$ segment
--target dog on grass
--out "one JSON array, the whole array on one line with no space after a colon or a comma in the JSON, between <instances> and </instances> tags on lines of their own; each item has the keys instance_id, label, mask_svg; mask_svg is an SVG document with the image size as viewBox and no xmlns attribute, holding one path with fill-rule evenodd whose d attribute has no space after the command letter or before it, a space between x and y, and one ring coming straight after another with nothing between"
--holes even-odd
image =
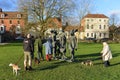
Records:
<instances>
[{"instance_id":1,"label":"dog on grass","mask_svg":"<svg viewBox=\"0 0 120 80\"><path fill-rule=\"evenodd\" d=\"M89 66L93 66L93 62L91 60L87 60L80 63L83 65Z\"/></svg>"},{"instance_id":2,"label":"dog on grass","mask_svg":"<svg viewBox=\"0 0 120 80\"><path fill-rule=\"evenodd\" d=\"M38 65L40 62L40 61L36 56L34 59L34 63Z\"/></svg>"},{"instance_id":3,"label":"dog on grass","mask_svg":"<svg viewBox=\"0 0 120 80\"><path fill-rule=\"evenodd\" d=\"M18 65L10 63L9 66L12 66L13 70L13 76L15 72L17 77L17 71L21 69L21 68L18 67Z\"/></svg>"}]
</instances>

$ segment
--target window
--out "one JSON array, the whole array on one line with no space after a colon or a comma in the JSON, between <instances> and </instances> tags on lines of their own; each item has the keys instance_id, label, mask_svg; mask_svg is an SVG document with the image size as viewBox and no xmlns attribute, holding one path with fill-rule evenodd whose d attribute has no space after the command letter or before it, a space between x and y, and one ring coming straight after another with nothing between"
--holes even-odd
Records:
<instances>
[{"instance_id":1,"label":"window","mask_svg":"<svg viewBox=\"0 0 120 80\"><path fill-rule=\"evenodd\" d=\"M104 30L106 27L106 25L104 25Z\"/></svg>"},{"instance_id":2,"label":"window","mask_svg":"<svg viewBox=\"0 0 120 80\"><path fill-rule=\"evenodd\" d=\"M101 19L98 20L101 21Z\"/></svg>"},{"instance_id":3,"label":"window","mask_svg":"<svg viewBox=\"0 0 120 80\"><path fill-rule=\"evenodd\" d=\"M93 21L93 19L90 20Z\"/></svg>"},{"instance_id":4,"label":"window","mask_svg":"<svg viewBox=\"0 0 120 80\"><path fill-rule=\"evenodd\" d=\"M89 19L86 20L89 21Z\"/></svg>"},{"instance_id":5,"label":"window","mask_svg":"<svg viewBox=\"0 0 120 80\"><path fill-rule=\"evenodd\" d=\"M93 37L93 33L91 33L91 37Z\"/></svg>"},{"instance_id":6,"label":"window","mask_svg":"<svg viewBox=\"0 0 120 80\"><path fill-rule=\"evenodd\" d=\"M5 21L1 20L1 23L4 24L4 22Z\"/></svg>"},{"instance_id":7,"label":"window","mask_svg":"<svg viewBox=\"0 0 120 80\"><path fill-rule=\"evenodd\" d=\"M17 23L20 24L20 21L18 19Z\"/></svg>"},{"instance_id":8,"label":"window","mask_svg":"<svg viewBox=\"0 0 120 80\"><path fill-rule=\"evenodd\" d=\"M4 28L2 27L0 27L1 29L0 30L3 31L4 31Z\"/></svg>"},{"instance_id":9,"label":"window","mask_svg":"<svg viewBox=\"0 0 120 80\"><path fill-rule=\"evenodd\" d=\"M99 35L101 38L101 33Z\"/></svg>"},{"instance_id":10,"label":"window","mask_svg":"<svg viewBox=\"0 0 120 80\"><path fill-rule=\"evenodd\" d=\"M21 32L21 27L20 26L16 26L16 34L20 34Z\"/></svg>"},{"instance_id":11,"label":"window","mask_svg":"<svg viewBox=\"0 0 120 80\"><path fill-rule=\"evenodd\" d=\"M9 23L12 24L12 20L10 20Z\"/></svg>"},{"instance_id":12,"label":"window","mask_svg":"<svg viewBox=\"0 0 120 80\"><path fill-rule=\"evenodd\" d=\"M89 33L87 33L87 37L89 37Z\"/></svg>"},{"instance_id":13,"label":"window","mask_svg":"<svg viewBox=\"0 0 120 80\"><path fill-rule=\"evenodd\" d=\"M101 25L99 25L99 29L101 29Z\"/></svg>"},{"instance_id":14,"label":"window","mask_svg":"<svg viewBox=\"0 0 120 80\"><path fill-rule=\"evenodd\" d=\"M4 18L4 14L1 14L1 18Z\"/></svg>"},{"instance_id":15,"label":"window","mask_svg":"<svg viewBox=\"0 0 120 80\"><path fill-rule=\"evenodd\" d=\"M89 29L89 25L87 25L87 29Z\"/></svg>"},{"instance_id":16,"label":"window","mask_svg":"<svg viewBox=\"0 0 120 80\"><path fill-rule=\"evenodd\" d=\"M21 18L21 14L17 14L17 18Z\"/></svg>"},{"instance_id":17,"label":"window","mask_svg":"<svg viewBox=\"0 0 120 80\"><path fill-rule=\"evenodd\" d=\"M91 29L93 29L93 25L91 25Z\"/></svg>"},{"instance_id":18,"label":"window","mask_svg":"<svg viewBox=\"0 0 120 80\"><path fill-rule=\"evenodd\" d=\"M106 33L104 33L104 39L106 37Z\"/></svg>"},{"instance_id":19,"label":"window","mask_svg":"<svg viewBox=\"0 0 120 80\"><path fill-rule=\"evenodd\" d=\"M106 20L103 21L106 22Z\"/></svg>"}]
</instances>

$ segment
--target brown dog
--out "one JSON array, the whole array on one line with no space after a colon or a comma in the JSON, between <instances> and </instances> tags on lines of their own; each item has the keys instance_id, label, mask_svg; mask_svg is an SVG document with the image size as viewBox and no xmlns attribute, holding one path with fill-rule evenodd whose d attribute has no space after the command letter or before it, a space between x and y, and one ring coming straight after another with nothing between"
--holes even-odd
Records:
<instances>
[{"instance_id":1,"label":"brown dog","mask_svg":"<svg viewBox=\"0 0 120 80\"><path fill-rule=\"evenodd\" d=\"M81 62L82 65L91 66L93 65L93 62L90 60L85 61Z\"/></svg>"},{"instance_id":2,"label":"brown dog","mask_svg":"<svg viewBox=\"0 0 120 80\"><path fill-rule=\"evenodd\" d=\"M18 67L18 65L10 63L9 66L12 66L13 70L13 75L15 72L17 77L17 71L21 69Z\"/></svg>"},{"instance_id":3,"label":"brown dog","mask_svg":"<svg viewBox=\"0 0 120 80\"><path fill-rule=\"evenodd\" d=\"M40 61L36 56L34 59L34 63L37 64L41 63L40 62Z\"/></svg>"}]
</instances>

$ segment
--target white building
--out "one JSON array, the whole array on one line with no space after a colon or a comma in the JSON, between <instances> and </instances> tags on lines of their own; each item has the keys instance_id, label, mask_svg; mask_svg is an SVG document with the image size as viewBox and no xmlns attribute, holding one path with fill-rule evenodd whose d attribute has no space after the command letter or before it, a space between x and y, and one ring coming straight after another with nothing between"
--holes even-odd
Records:
<instances>
[{"instance_id":1,"label":"white building","mask_svg":"<svg viewBox=\"0 0 120 80\"><path fill-rule=\"evenodd\" d=\"M87 14L86 17L85 15L81 21L81 26L83 26L84 30L83 29L84 34L84 38L93 38L100 39L105 38L109 38L109 18L103 14Z\"/></svg>"}]
</instances>

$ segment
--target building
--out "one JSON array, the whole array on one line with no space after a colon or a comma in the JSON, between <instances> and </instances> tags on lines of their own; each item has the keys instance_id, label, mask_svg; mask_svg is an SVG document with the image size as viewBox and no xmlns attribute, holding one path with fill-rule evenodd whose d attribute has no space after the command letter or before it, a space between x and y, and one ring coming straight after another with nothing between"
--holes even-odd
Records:
<instances>
[{"instance_id":1,"label":"building","mask_svg":"<svg viewBox=\"0 0 120 80\"><path fill-rule=\"evenodd\" d=\"M46 31L45 34L50 34L51 32L51 30L55 30L59 32L61 29L62 31L62 21L60 17L53 17L55 18L50 18L48 22L49 23Z\"/></svg>"},{"instance_id":2,"label":"building","mask_svg":"<svg viewBox=\"0 0 120 80\"><path fill-rule=\"evenodd\" d=\"M20 35L21 33L21 28L24 27L25 23L25 17L26 15L22 12L11 12L13 11L10 12L2 11L1 7L0 10L0 35L1 33L0 38L0 43L1 41L2 34L6 33L7 32L13 32L13 30L15 35Z\"/></svg>"},{"instance_id":3,"label":"building","mask_svg":"<svg viewBox=\"0 0 120 80\"><path fill-rule=\"evenodd\" d=\"M80 39L82 39L82 31L83 31L83 27L82 26L69 26L69 25L65 27L65 29L64 30L67 36L67 38L69 37L70 33L72 30L77 30L77 32L75 34L76 37ZM77 34L76 34L77 33Z\"/></svg>"},{"instance_id":4,"label":"building","mask_svg":"<svg viewBox=\"0 0 120 80\"><path fill-rule=\"evenodd\" d=\"M84 38L91 38L100 39L105 38L109 38L109 18L103 14L87 14L86 17L85 15L81 21L81 26L83 26L84 30L83 29L84 34Z\"/></svg>"}]
</instances>

